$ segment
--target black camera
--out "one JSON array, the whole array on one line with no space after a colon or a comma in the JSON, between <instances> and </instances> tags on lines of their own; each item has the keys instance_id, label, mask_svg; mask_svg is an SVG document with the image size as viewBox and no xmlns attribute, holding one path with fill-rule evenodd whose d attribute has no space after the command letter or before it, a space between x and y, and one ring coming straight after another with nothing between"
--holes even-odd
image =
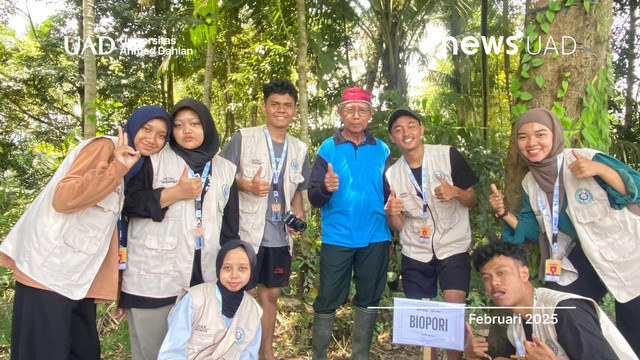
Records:
<instances>
[{"instance_id":1,"label":"black camera","mask_svg":"<svg viewBox=\"0 0 640 360\"><path fill-rule=\"evenodd\" d=\"M306 230L307 226L306 222L296 217L291 211L287 211L284 215L282 219L282 220L286 225L299 232L303 232Z\"/></svg>"}]
</instances>

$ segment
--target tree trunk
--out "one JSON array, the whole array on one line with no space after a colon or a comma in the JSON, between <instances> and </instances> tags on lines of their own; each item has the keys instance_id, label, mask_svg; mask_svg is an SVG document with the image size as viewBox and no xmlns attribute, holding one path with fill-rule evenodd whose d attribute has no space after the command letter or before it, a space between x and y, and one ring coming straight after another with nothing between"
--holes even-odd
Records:
<instances>
[{"instance_id":1,"label":"tree trunk","mask_svg":"<svg viewBox=\"0 0 640 360\"><path fill-rule=\"evenodd\" d=\"M95 102L97 95L97 86L96 63L95 55L90 48L86 48L83 54L84 66L84 97L82 105L84 109L83 126L83 137L86 139L96 136L97 124ZM94 0L83 0L83 36L82 40L85 45L88 40L95 44L94 31L95 15Z\"/></svg>"},{"instance_id":2,"label":"tree trunk","mask_svg":"<svg viewBox=\"0 0 640 360\"><path fill-rule=\"evenodd\" d=\"M488 121L489 123L488 114L488 98L489 94L488 77L489 77L488 70L488 56L485 51L481 51L482 85L482 113L483 135L485 142L487 139ZM482 0L481 5L481 37L488 37L488 0Z\"/></svg>"},{"instance_id":3,"label":"tree trunk","mask_svg":"<svg viewBox=\"0 0 640 360\"><path fill-rule=\"evenodd\" d=\"M408 86L404 66L402 60L403 46L406 36L406 31L404 28L403 18L398 5L389 0L372 0L371 3L381 34L381 43L377 45L377 48L382 50L380 57L382 64L382 76L384 85L382 90L395 93L397 98L396 104L388 104L392 107L403 106L406 102Z\"/></svg>"},{"instance_id":4,"label":"tree trunk","mask_svg":"<svg viewBox=\"0 0 640 360\"><path fill-rule=\"evenodd\" d=\"M251 112L250 117L251 127L253 127L257 126L258 114L258 110L261 97L262 93L257 91L253 97L253 103L254 103L251 108ZM260 89L261 83L259 75L256 75L253 80L253 88L256 89Z\"/></svg>"},{"instance_id":5,"label":"tree trunk","mask_svg":"<svg viewBox=\"0 0 640 360\"><path fill-rule=\"evenodd\" d=\"M174 71L170 66L169 68L166 75L167 75L167 109L172 109L175 103L174 102Z\"/></svg>"},{"instance_id":6,"label":"tree trunk","mask_svg":"<svg viewBox=\"0 0 640 360\"><path fill-rule=\"evenodd\" d=\"M470 103L471 69L469 56L460 51L455 55L451 51L452 61L454 68L453 75L454 89L460 96L460 101L457 105L458 121L462 126L466 126L469 120L469 107L474 106ZM466 35L467 31L466 17L462 16L458 11L451 11L449 17L449 29L450 35L460 41Z\"/></svg>"},{"instance_id":7,"label":"tree trunk","mask_svg":"<svg viewBox=\"0 0 640 360\"><path fill-rule=\"evenodd\" d=\"M306 9L304 0L296 0L298 37L297 65L299 98L298 101L298 108L301 130L301 140L309 146L308 102L307 79L307 50L308 46L306 28Z\"/></svg>"},{"instance_id":8,"label":"tree trunk","mask_svg":"<svg viewBox=\"0 0 640 360\"><path fill-rule=\"evenodd\" d=\"M591 4L590 13L586 12L582 2L576 2L573 6L563 7L555 14L555 19L551 22L548 35L541 30L536 17L539 12L546 13L549 4L548 0L534 2L527 0L526 7L525 29L530 25L534 25L541 39L542 48L539 54L533 55L533 59L541 59L545 62L536 68L530 60L529 78L523 78L521 63L519 79L522 85L521 91L530 93L533 97L529 102L516 98L516 102L525 103L527 109L539 107L552 109L554 102L560 102L564 109L566 117L573 119L573 123L580 119L587 87L594 79L599 71L607 66L612 19L612 0L606 0ZM516 212L521 208L521 200L522 194L521 181L528 170L524 164L518 151L515 137L512 130L506 162L505 185L506 205ZM570 55L561 54L553 59L553 47L546 54L544 49L551 36L553 41L562 42L562 36L572 36L578 45L574 53ZM562 81L568 81L568 87L564 96L558 99L558 90L562 88ZM574 46L569 39L565 40L565 51L570 52ZM537 75L544 77L544 84L541 89L535 81ZM521 55L525 56L527 49L521 49ZM558 46L558 52L562 52L562 46Z\"/></svg>"},{"instance_id":9,"label":"tree trunk","mask_svg":"<svg viewBox=\"0 0 640 360\"><path fill-rule=\"evenodd\" d=\"M509 114L511 114L511 108L513 104L513 94L509 91L510 85L510 73L511 69L510 56L507 52L507 46L503 46L503 51L505 83L505 87L507 91L509 110ZM503 26L502 33L505 39L512 34L511 33L509 23L509 0L503 0L502 19ZM500 127L502 129L502 123Z\"/></svg>"},{"instance_id":10,"label":"tree trunk","mask_svg":"<svg viewBox=\"0 0 640 360\"><path fill-rule=\"evenodd\" d=\"M308 145L310 144L309 132L308 115L307 67L307 51L308 47L306 21L306 11L305 0L296 0L297 23L298 33L297 67L299 96L298 99L298 111L301 129L301 140ZM304 288L304 280L309 269L307 265L303 264L299 270L298 279L298 295L302 295ZM309 254L309 246L310 242L307 233L302 233L302 240L298 242L301 249L301 254ZM311 218L311 207L305 190L303 192L303 209L307 218Z\"/></svg>"},{"instance_id":11,"label":"tree trunk","mask_svg":"<svg viewBox=\"0 0 640 360\"><path fill-rule=\"evenodd\" d=\"M205 67L204 81L203 94L203 102L210 110L211 104L211 90L213 74L213 64L215 53L215 49L213 43L213 39L211 38L207 40L207 47Z\"/></svg>"},{"instance_id":12,"label":"tree trunk","mask_svg":"<svg viewBox=\"0 0 640 360\"><path fill-rule=\"evenodd\" d=\"M225 130L225 138L229 138L235 131L235 116L233 110L234 95L232 89L232 81L231 79L233 71L233 31L235 23L235 16L236 12L231 12L227 14L227 29L225 41L226 45L226 72L225 97L227 104L225 116L227 127Z\"/></svg>"},{"instance_id":13,"label":"tree trunk","mask_svg":"<svg viewBox=\"0 0 640 360\"><path fill-rule=\"evenodd\" d=\"M380 59L380 54L377 47L374 46L372 55L366 65L366 78L365 89L372 91L375 85L377 78ZM378 42L382 42L381 36L378 34L377 38L379 39Z\"/></svg>"},{"instance_id":14,"label":"tree trunk","mask_svg":"<svg viewBox=\"0 0 640 360\"><path fill-rule=\"evenodd\" d=\"M636 84L636 79L635 72L636 64L635 60L636 54L636 48L635 44L636 38L636 24L638 16L637 12L638 8L638 0L629 0L629 27L627 31L627 36L626 40L627 48L624 52L628 69L626 81L625 112L625 119L624 123L626 132L630 131L633 125L636 114L636 103L634 95L634 88Z\"/></svg>"}]
</instances>

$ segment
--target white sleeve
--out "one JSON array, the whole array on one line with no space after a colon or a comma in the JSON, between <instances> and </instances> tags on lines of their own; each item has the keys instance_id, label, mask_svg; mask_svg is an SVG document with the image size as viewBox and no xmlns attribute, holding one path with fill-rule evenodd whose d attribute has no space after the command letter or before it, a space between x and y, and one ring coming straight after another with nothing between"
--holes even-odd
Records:
<instances>
[{"instance_id":1,"label":"white sleeve","mask_svg":"<svg viewBox=\"0 0 640 360\"><path fill-rule=\"evenodd\" d=\"M168 322L169 328L161 347L158 360L185 360L187 353L187 342L191 335L192 329L193 305L191 296L187 293L175 306L168 318Z\"/></svg>"}]
</instances>

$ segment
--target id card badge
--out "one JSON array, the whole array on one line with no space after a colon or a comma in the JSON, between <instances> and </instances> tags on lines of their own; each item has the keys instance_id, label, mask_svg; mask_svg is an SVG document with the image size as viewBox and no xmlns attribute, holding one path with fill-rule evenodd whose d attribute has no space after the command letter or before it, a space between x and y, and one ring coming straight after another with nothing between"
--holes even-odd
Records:
<instances>
[{"instance_id":1,"label":"id card badge","mask_svg":"<svg viewBox=\"0 0 640 360\"><path fill-rule=\"evenodd\" d=\"M281 206L279 203L275 203L271 205L272 215L272 221L281 221Z\"/></svg>"},{"instance_id":2,"label":"id card badge","mask_svg":"<svg viewBox=\"0 0 640 360\"><path fill-rule=\"evenodd\" d=\"M119 268L120 270L124 270L126 269L127 253L127 249L128 248L120 246L122 247L119 247L119 254L118 252L119 260Z\"/></svg>"},{"instance_id":3,"label":"id card badge","mask_svg":"<svg viewBox=\"0 0 640 360\"><path fill-rule=\"evenodd\" d=\"M198 226L194 231L195 239L195 249L198 250L203 248L204 246L204 231L202 227Z\"/></svg>"},{"instance_id":4,"label":"id card badge","mask_svg":"<svg viewBox=\"0 0 640 360\"><path fill-rule=\"evenodd\" d=\"M561 260L556 260L548 259L545 263L545 281L555 282L559 282L561 274L561 264L562 264Z\"/></svg>"},{"instance_id":5,"label":"id card badge","mask_svg":"<svg viewBox=\"0 0 640 360\"><path fill-rule=\"evenodd\" d=\"M430 227L428 226L421 226L420 229L420 242L425 243L429 243L430 241Z\"/></svg>"}]
</instances>

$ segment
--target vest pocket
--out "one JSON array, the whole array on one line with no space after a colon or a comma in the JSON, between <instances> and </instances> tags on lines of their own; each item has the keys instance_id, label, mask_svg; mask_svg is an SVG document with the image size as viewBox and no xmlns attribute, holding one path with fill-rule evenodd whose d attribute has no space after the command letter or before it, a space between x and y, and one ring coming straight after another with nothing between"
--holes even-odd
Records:
<instances>
[{"instance_id":1,"label":"vest pocket","mask_svg":"<svg viewBox=\"0 0 640 360\"><path fill-rule=\"evenodd\" d=\"M243 166L242 177L245 180L251 181L260 168L260 166L256 166L252 165L254 166ZM266 181L267 175L267 171L263 165L263 167L260 176L261 181Z\"/></svg>"},{"instance_id":2,"label":"vest pocket","mask_svg":"<svg viewBox=\"0 0 640 360\"><path fill-rule=\"evenodd\" d=\"M591 204L583 205L574 205L574 211L575 217L578 223L576 226L585 226L590 234L591 239L597 243L608 244L614 241L616 237L613 235L623 232L622 226L616 218L616 217L611 214L609 205L603 201L596 201Z\"/></svg>"},{"instance_id":3,"label":"vest pocket","mask_svg":"<svg viewBox=\"0 0 640 360\"><path fill-rule=\"evenodd\" d=\"M262 199L257 197L252 194L241 191L239 191L239 208L240 222L239 227L241 232L246 232L250 234L255 230L253 228L256 221L258 221L258 216L257 212L260 206ZM261 216L265 216L263 213Z\"/></svg>"},{"instance_id":4,"label":"vest pocket","mask_svg":"<svg viewBox=\"0 0 640 360\"><path fill-rule=\"evenodd\" d=\"M418 203L418 201L416 197L410 196L400 196L400 199L402 199L404 203L403 204L403 211L408 212L411 216L415 217L422 218L423 214L422 207L422 202Z\"/></svg>"},{"instance_id":5,"label":"vest pocket","mask_svg":"<svg viewBox=\"0 0 640 360\"><path fill-rule=\"evenodd\" d=\"M624 232L620 232L610 234L612 242L606 246L599 246L598 251L621 280L632 288L637 290L637 281L636 276L640 271L640 263L638 254L640 250L639 247L637 237L633 234L629 232ZM623 289L617 289L621 291Z\"/></svg>"},{"instance_id":6,"label":"vest pocket","mask_svg":"<svg viewBox=\"0 0 640 360\"><path fill-rule=\"evenodd\" d=\"M78 224L72 226L63 233L61 239L55 246L42 265L52 271L64 277L73 281L77 281L84 272L91 261L95 259L95 255L102 245L104 241L110 241L106 237L103 231L99 231L94 227L83 224Z\"/></svg>"},{"instance_id":7,"label":"vest pocket","mask_svg":"<svg viewBox=\"0 0 640 360\"><path fill-rule=\"evenodd\" d=\"M150 275L171 275L176 272L175 263L175 259L176 255L174 250L177 248L178 238L174 236L150 235L145 236L143 259L140 273Z\"/></svg>"},{"instance_id":8,"label":"vest pocket","mask_svg":"<svg viewBox=\"0 0 640 360\"><path fill-rule=\"evenodd\" d=\"M449 202L441 202L436 205L436 210L438 214L438 221L440 229L443 234L448 230L454 226L460 221L459 216L456 205L452 202L453 200Z\"/></svg>"},{"instance_id":9,"label":"vest pocket","mask_svg":"<svg viewBox=\"0 0 640 360\"><path fill-rule=\"evenodd\" d=\"M301 173L292 171L289 175L289 179L291 183L298 184L302 183L304 180L304 178Z\"/></svg>"},{"instance_id":10,"label":"vest pocket","mask_svg":"<svg viewBox=\"0 0 640 360\"><path fill-rule=\"evenodd\" d=\"M192 335L187 342L187 358L199 359L203 359L207 358L212 355L219 345L222 340L223 339L215 335L219 332L212 328L210 334L204 334L200 332L192 331Z\"/></svg>"},{"instance_id":11,"label":"vest pocket","mask_svg":"<svg viewBox=\"0 0 640 360\"><path fill-rule=\"evenodd\" d=\"M119 213L121 209L122 201L121 202L120 192L124 190L120 187L115 190L115 191L111 193L101 201L97 203L97 206L100 207L106 211L110 211L114 213Z\"/></svg>"}]
</instances>

